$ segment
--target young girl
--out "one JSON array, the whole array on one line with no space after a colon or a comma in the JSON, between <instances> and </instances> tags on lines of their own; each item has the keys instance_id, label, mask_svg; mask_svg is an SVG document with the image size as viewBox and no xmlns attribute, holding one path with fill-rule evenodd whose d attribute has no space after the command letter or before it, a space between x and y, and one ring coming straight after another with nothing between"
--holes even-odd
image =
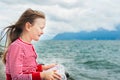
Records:
<instances>
[{"instance_id":1,"label":"young girl","mask_svg":"<svg viewBox=\"0 0 120 80\"><path fill-rule=\"evenodd\" d=\"M27 9L21 16L17 22L13 25L7 27L3 30L8 30L6 31L7 37L6 42L7 46L6 50L3 56L3 60L5 64L6 68L6 80L57 80L61 80L61 76L58 74L56 70L48 70L56 66L56 64L44 65L38 64L36 61L37 56L33 46L31 43L32 40L38 41L40 36L43 34L43 30L45 26L45 16L43 12L35 11L37 10ZM43 71L43 70L47 70L47 71Z\"/></svg>"}]
</instances>

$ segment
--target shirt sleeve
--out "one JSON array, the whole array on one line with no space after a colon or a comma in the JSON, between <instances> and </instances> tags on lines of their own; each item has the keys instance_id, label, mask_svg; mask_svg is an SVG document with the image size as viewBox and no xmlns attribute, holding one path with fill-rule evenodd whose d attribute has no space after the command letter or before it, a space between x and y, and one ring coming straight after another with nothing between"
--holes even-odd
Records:
<instances>
[{"instance_id":1,"label":"shirt sleeve","mask_svg":"<svg viewBox=\"0 0 120 80\"><path fill-rule=\"evenodd\" d=\"M9 56L8 54L9 58L8 60L6 59L9 63L10 75L11 73L12 80L41 80L40 76L40 72L25 73L22 71L24 57L24 53L22 49L19 45L12 45L8 51Z\"/></svg>"},{"instance_id":2,"label":"shirt sleeve","mask_svg":"<svg viewBox=\"0 0 120 80\"><path fill-rule=\"evenodd\" d=\"M38 72L42 72L43 71L42 66L42 64L38 64L37 67L36 71Z\"/></svg>"}]
</instances>

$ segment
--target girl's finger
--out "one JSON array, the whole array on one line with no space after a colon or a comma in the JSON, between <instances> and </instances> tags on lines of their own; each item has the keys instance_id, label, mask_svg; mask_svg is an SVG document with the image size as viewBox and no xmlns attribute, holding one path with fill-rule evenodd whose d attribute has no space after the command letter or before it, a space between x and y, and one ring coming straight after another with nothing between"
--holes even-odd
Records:
<instances>
[{"instance_id":1,"label":"girl's finger","mask_svg":"<svg viewBox=\"0 0 120 80\"><path fill-rule=\"evenodd\" d=\"M54 72L54 74L60 77L61 77L58 73Z\"/></svg>"},{"instance_id":2,"label":"girl's finger","mask_svg":"<svg viewBox=\"0 0 120 80\"><path fill-rule=\"evenodd\" d=\"M54 80L54 79L53 75L50 80Z\"/></svg>"},{"instance_id":3,"label":"girl's finger","mask_svg":"<svg viewBox=\"0 0 120 80\"><path fill-rule=\"evenodd\" d=\"M54 73L58 71L57 70L53 70Z\"/></svg>"},{"instance_id":4,"label":"girl's finger","mask_svg":"<svg viewBox=\"0 0 120 80\"><path fill-rule=\"evenodd\" d=\"M61 76L59 74L55 73L54 73L53 77L58 79L61 80Z\"/></svg>"}]
</instances>

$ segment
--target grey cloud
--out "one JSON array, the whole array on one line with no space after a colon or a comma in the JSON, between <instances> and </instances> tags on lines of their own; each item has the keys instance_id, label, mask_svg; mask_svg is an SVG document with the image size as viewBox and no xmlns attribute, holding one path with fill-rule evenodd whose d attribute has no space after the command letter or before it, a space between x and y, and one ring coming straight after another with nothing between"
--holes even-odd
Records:
<instances>
[{"instance_id":1,"label":"grey cloud","mask_svg":"<svg viewBox=\"0 0 120 80\"><path fill-rule=\"evenodd\" d=\"M64 32L71 31L77 32L80 31L91 31L96 30L99 28L103 28L108 30L112 30L115 29L115 25L120 24L120 11L119 9L120 5L120 0L33 0L35 1L29 0L10 0L1 0L0 2L1 12L0 16L4 16L0 19L0 23L1 21L2 23L4 18L4 24L9 22L6 21L10 21L12 20L11 17L15 16L15 17L19 16L18 13L22 13L26 8L30 7L36 9L40 8L41 10L45 12L48 18L47 28L48 26L47 30L49 32L45 35L49 34L54 35L57 33L60 33L64 31ZM65 2L68 1L73 1L73 3L71 2ZM3 9L8 9L7 11ZM7 19L5 18L6 16L7 18ZM16 18L13 19L16 20ZM56 27L57 25L57 29ZM54 28L56 29L53 29Z\"/></svg>"}]
</instances>

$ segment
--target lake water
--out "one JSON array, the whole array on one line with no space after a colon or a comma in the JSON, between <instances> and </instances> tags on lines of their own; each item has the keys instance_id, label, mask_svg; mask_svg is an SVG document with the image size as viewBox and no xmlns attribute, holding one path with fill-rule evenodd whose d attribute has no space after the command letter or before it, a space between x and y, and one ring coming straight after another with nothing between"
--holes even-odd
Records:
<instances>
[{"instance_id":1,"label":"lake water","mask_svg":"<svg viewBox=\"0 0 120 80\"><path fill-rule=\"evenodd\" d=\"M70 76L71 76L76 80L120 80L120 41L95 41L97 40L91 41L79 41L73 40L75 41L43 41L36 43L35 42L35 47L38 54L39 55L38 62L46 64L52 63L56 63L63 64L65 67L67 72L69 72Z\"/></svg>"},{"instance_id":2,"label":"lake water","mask_svg":"<svg viewBox=\"0 0 120 80\"><path fill-rule=\"evenodd\" d=\"M90 41L75 40L67 41L56 41L50 40L52 41L45 41L35 42L34 44L36 51L38 55L38 57L37 61L40 63L48 64L52 63L56 63L64 65L66 70L70 75L71 76L76 80L120 80L120 41L107 41L109 40L103 41L92 40ZM3 73L3 69L1 65L0 67L0 80L3 78L3 77L1 73Z\"/></svg>"}]
</instances>

